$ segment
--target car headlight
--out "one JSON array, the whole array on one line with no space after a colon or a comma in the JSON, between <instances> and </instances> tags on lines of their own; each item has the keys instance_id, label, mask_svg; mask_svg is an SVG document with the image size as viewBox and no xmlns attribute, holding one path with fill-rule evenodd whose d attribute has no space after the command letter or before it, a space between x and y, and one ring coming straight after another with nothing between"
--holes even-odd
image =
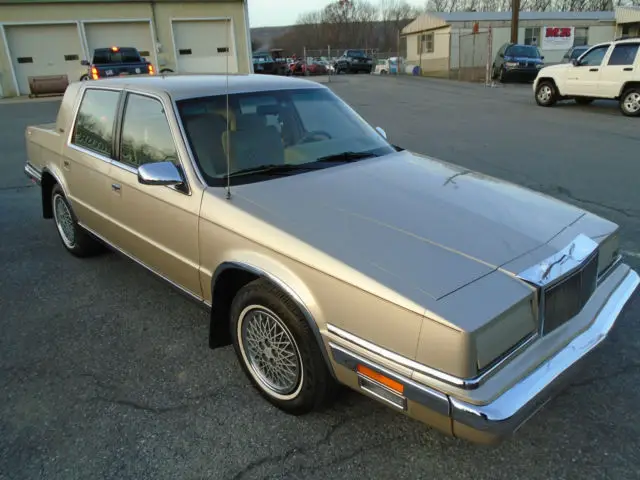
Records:
<instances>
[{"instance_id":1,"label":"car headlight","mask_svg":"<svg viewBox=\"0 0 640 480\"><path fill-rule=\"evenodd\" d=\"M518 66L518 63L516 62L505 62L505 66L508 68L513 68Z\"/></svg>"},{"instance_id":2,"label":"car headlight","mask_svg":"<svg viewBox=\"0 0 640 480\"><path fill-rule=\"evenodd\" d=\"M619 246L619 238L618 231L615 231L600 243L598 257L598 275L601 275L615 260L620 255Z\"/></svg>"},{"instance_id":3,"label":"car headlight","mask_svg":"<svg viewBox=\"0 0 640 480\"><path fill-rule=\"evenodd\" d=\"M544 64L540 63L541 64L537 64L536 66L539 70L540 69L544 67Z\"/></svg>"}]
</instances>

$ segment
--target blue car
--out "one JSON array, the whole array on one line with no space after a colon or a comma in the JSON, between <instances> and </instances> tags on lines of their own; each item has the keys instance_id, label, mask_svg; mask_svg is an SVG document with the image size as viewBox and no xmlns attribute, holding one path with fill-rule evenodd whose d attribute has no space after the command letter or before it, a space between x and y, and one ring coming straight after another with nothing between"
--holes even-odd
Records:
<instances>
[{"instance_id":1,"label":"blue car","mask_svg":"<svg viewBox=\"0 0 640 480\"><path fill-rule=\"evenodd\" d=\"M525 45L521 44L507 43L502 46L498 51L492 67L492 79L498 79L502 82L516 79L520 80L533 81L536 77L540 69L544 66L543 57L537 47L533 45Z\"/></svg>"}]
</instances>

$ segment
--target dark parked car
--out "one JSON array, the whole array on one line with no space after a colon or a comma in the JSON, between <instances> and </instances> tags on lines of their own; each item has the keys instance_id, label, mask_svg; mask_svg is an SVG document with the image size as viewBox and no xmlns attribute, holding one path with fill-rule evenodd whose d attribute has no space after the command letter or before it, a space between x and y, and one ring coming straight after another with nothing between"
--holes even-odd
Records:
<instances>
[{"instance_id":1,"label":"dark parked car","mask_svg":"<svg viewBox=\"0 0 640 480\"><path fill-rule=\"evenodd\" d=\"M253 53L253 63L254 73L259 74L282 75L288 75L290 72L286 60L281 55L282 49L273 49L269 52L263 51Z\"/></svg>"},{"instance_id":2,"label":"dark parked car","mask_svg":"<svg viewBox=\"0 0 640 480\"><path fill-rule=\"evenodd\" d=\"M344 73L358 73L362 72L367 73L371 73L374 67L372 58L366 55L364 51L349 49L345 51L343 55L336 60L335 65L335 71L337 74Z\"/></svg>"},{"instance_id":3,"label":"dark parked car","mask_svg":"<svg viewBox=\"0 0 640 480\"><path fill-rule=\"evenodd\" d=\"M569 49L564 55L560 63L569 63L573 60L578 58L591 47L588 45L582 45L580 46L574 46Z\"/></svg>"},{"instance_id":4,"label":"dark parked car","mask_svg":"<svg viewBox=\"0 0 640 480\"><path fill-rule=\"evenodd\" d=\"M154 75L155 71L153 65L140 55L139 51L135 48L131 47L125 47L111 46L113 47L99 48L94 50L92 61L82 60L81 64L88 67L88 73L83 75L80 80L97 80L101 78L106 78L129 75L139 75L143 74Z\"/></svg>"},{"instance_id":5,"label":"dark parked car","mask_svg":"<svg viewBox=\"0 0 640 480\"><path fill-rule=\"evenodd\" d=\"M492 69L492 78L497 78L502 82L514 79L533 81L536 77L539 71L544 65L543 61L544 57L540 53L539 49L535 46L529 45L506 43L498 50Z\"/></svg>"}]
</instances>

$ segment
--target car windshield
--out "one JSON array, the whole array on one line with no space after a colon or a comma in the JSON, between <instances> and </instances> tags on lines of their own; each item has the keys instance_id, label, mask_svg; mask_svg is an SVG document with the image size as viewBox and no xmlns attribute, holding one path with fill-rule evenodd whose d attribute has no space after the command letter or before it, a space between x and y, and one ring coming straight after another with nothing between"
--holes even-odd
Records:
<instances>
[{"instance_id":1,"label":"car windshield","mask_svg":"<svg viewBox=\"0 0 640 480\"><path fill-rule=\"evenodd\" d=\"M179 114L195 160L204 178L210 186L221 186L226 184L227 164L227 146L229 151L229 172L232 176L232 183L262 181L277 175L289 175L319 168L328 168L344 162L363 160L397 151L352 109L326 87L253 92L229 95L229 130L227 134L226 95L218 95L177 101ZM261 167L270 169L269 173L259 171ZM274 165L290 167L273 169Z\"/></svg>"},{"instance_id":2,"label":"car windshield","mask_svg":"<svg viewBox=\"0 0 640 480\"><path fill-rule=\"evenodd\" d=\"M122 48L114 52L112 49L96 49L94 53L93 62L94 65L125 63L140 63L142 60L137 50L132 48Z\"/></svg>"},{"instance_id":3,"label":"car windshield","mask_svg":"<svg viewBox=\"0 0 640 480\"><path fill-rule=\"evenodd\" d=\"M506 55L515 57L538 58L540 57L540 53L537 47L529 45L513 45L508 48Z\"/></svg>"},{"instance_id":4,"label":"car windshield","mask_svg":"<svg viewBox=\"0 0 640 480\"><path fill-rule=\"evenodd\" d=\"M589 47L584 47L582 48L576 48L572 51L571 55L571 59L576 59L585 52L588 48Z\"/></svg>"}]
</instances>

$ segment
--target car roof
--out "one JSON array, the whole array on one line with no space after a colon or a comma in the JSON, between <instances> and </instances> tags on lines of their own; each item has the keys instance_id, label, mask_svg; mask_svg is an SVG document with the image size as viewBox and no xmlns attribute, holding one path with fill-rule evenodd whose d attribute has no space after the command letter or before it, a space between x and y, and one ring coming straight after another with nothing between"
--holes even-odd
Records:
<instances>
[{"instance_id":1,"label":"car roof","mask_svg":"<svg viewBox=\"0 0 640 480\"><path fill-rule=\"evenodd\" d=\"M172 74L160 75L140 75L96 80L88 83L87 87L94 85L107 87L128 88L151 93L166 93L176 100L213 95L243 93L278 90L313 88L320 89L328 88L315 81L285 76L253 74Z\"/></svg>"},{"instance_id":2,"label":"car roof","mask_svg":"<svg viewBox=\"0 0 640 480\"><path fill-rule=\"evenodd\" d=\"M632 43L639 43L640 41L640 37L630 37L628 38L624 38L601 42L597 44L591 46L597 46L604 45Z\"/></svg>"}]
</instances>

